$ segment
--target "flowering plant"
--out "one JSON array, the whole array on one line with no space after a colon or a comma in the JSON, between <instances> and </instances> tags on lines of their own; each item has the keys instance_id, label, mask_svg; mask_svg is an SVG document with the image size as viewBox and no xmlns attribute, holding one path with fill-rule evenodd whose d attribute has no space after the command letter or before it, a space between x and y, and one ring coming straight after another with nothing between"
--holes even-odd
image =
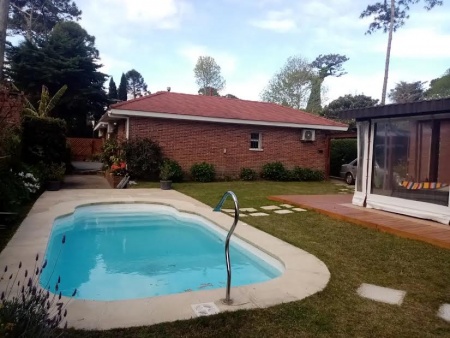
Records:
<instances>
[{"instance_id":1,"label":"flowering plant","mask_svg":"<svg viewBox=\"0 0 450 338\"><path fill-rule=\"evenodd\" d=\"M40 184L39 179L35 177L32 173L19 172L17 175L19 176L24 186L28 191L29 193L33 194L37 192L40 188Z\"/></svg>"},{"instance_id":2,"label":"flowering plant","mask_svg":"<svg viewBox=\"0 0 450 338\"><path fill-rule=\"evenodd\" d=\"M125 162L121 162L119 163L115 163L111 165L110 170L111 173L116 176L124 176L127 172L126 168L126 164Z\"/></svg>"}]
</instances>

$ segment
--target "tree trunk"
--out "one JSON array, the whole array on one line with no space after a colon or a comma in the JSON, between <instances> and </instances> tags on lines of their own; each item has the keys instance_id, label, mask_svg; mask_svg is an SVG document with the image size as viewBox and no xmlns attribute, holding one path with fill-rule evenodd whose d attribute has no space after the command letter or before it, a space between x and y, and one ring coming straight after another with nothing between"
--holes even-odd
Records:
<instances>
[{"instance_id":1,"label":"tree trunk","mask_svg":"<svg viewBox=\"0 0 450 338\"><path fill-rule=\"evenodd\" d=\"M391 0L390 17L390 22L388 40L387 50L386 54L385 69L384 79L382 92L381 105L385 105L386 98L387 86L389 70L390 56L392 40L393 35L393 31L395 16L395 0Z\"/></svg>"},{"instance_id":2,"label":"tree trunk","mask_svg":"<svg viewBox=\"0 0 450 338\"><path fill-rule=\"evenodd\" d=\"M10 1L8 0L0 0L0 81L4 80L3 79L4 58L5 50L6 36L8 17L9 9L9 5Z\"/></svg>"},{"instance_id":3,"label":"tree trunk","mask_svg":"<svg viewBox=\"0 0 450 338\"><path fill-rule=\"evenodd\" d=\"M315 114L319 114L322 108L321 105L321 86L324 80L325 79L319 76L318 77L314 77L311 81L311 90L306 109L306 111Z\"/></svg>"}]
</instances>

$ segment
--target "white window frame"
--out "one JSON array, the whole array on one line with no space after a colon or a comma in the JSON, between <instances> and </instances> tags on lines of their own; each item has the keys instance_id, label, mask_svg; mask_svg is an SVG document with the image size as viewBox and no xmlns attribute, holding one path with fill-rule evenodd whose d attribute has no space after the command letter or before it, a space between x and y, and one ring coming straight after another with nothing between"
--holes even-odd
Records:
<instances>
[{"instance_id":1,"label":"white window frame","mask_svg":"<svg viewBox=\"0 0 450 338\"><path fill-rule=\"evenodd\" d=\"M262 144L262 133L260 132L255 131L250 133L250 146L249 150L252 151L263 151ZM251 146L252 142L256 142L257 140L258 144L258 148L252 148ZM253 133L254 134L258 134L258 139L252 138Z\"/></svg>"}]
</instances>

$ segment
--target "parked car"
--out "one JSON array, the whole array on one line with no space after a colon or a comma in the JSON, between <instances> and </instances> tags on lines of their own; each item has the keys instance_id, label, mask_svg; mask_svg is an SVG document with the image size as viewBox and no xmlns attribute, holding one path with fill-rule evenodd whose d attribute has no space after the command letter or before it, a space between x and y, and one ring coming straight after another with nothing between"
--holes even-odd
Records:
<instances>
[{"instance_id":1,"label":"parked car","mask_svg":"<svg viewBox=\"0 0 450 338\"><path fill-rule=\"evenodd\" d=\"M357 174L357 158L349 163L341 165L340 174L341 178L345 179L346 183L350 185L355 183L355 181ZM378 162L375 161L375 165L374 172L375 174L373 182L374 186L378 188L382 186L384 178L388 175L387 171L379 166ZM400 185L401 179L398 173L394 172L393 175L393 182Z\"/></svg>"},{"instance_id":2,"label":"parked car","mask_svg":"<svg viewBox=\"0 0 450 338\"><path fill-rule=\"evenodd\" d=\"M357 170L357 159L354 160L347 164L343 164L341 167L340 172L340 177L345 179L346 183L350 185L354 183L356 178Z\"/></svg>"}]
</instances>

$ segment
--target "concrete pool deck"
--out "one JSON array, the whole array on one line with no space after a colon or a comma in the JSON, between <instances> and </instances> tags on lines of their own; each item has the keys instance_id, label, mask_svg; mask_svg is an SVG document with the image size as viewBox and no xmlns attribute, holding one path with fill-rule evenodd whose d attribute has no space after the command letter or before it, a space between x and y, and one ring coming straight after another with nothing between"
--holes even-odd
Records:
<instances>
[{"instance_id":1,"label":"concrete pool deck","mask_svg":"<svg viewBox=\"0 0 450 338\"><path fill-rule=\"evenodd\" d=\"M197 317L191 305L213 302L221 312L245 309L263 308L282 303L301 300L324 289L330 278L329 271L324 263L311 254L239 221L234 235L249 243L282 262L285 268L284 273L279 277L266 282L236 287L231 286L232 305L226 305L221 302L225 295L225 288L190 292L139 299L114 301L96 301L72 299L67 307L68 311L67 319L70 327L81 329L106 329L146 325ZM181 211L197 214L211 221L228 232L234 219L225 213L213 212L212 208L194 199L173 190L147 189L108 190L86 189L84 190L62 190L55 192L46 192L38 199L10 242L0 254L0 270L8 264L8 271L15 271L20 261L23 265L22 270L26 269L33 270L36 254L44 256L54 219L60 216L72 213L76 207L87 204L104 203L134 203L139 202L169 205Z\"/></svg>"}]
</instances>

